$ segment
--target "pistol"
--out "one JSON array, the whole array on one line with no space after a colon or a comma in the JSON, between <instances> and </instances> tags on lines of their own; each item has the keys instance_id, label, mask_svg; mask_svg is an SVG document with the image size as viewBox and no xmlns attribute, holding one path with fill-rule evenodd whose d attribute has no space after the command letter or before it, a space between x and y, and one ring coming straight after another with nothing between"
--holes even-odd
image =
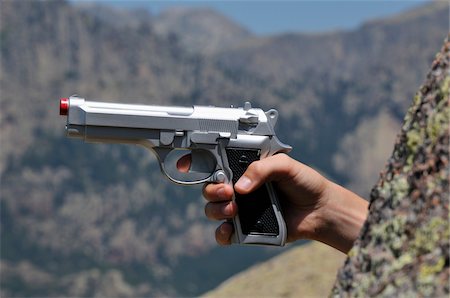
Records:
<instances>
[{"instance_id":1,"label":"pistol","mask_svg":"<svg viewBox=\"0 0 450 298\"><path fill-rule=\"evenodd\" d=\"M225 183L234 185L252 162L281 152L287 153L293 148L279 141L274 130L279 113L273 109L266 112L258 108L253 108L249 102L245 102L244 106L227 108L210 106L193 106L187 107L113 103L97 101L88 101L78 96L74 95L68 98L60 98L60 115L67 116L66 135L71 138L79 138L87 142L120 143L141 145L155 153L163 174L173 182L183 185L190 185L202 183ZM232 243L282 246L286 243L287 232L276 190L273 184L268 182L252 193L244 195L235 192L233 198L238 208L238 214L233 218L234 232L231 239ZM188 169L180 169L179 163L183 158L189 161Z\"/></svg>"}]
</instances>

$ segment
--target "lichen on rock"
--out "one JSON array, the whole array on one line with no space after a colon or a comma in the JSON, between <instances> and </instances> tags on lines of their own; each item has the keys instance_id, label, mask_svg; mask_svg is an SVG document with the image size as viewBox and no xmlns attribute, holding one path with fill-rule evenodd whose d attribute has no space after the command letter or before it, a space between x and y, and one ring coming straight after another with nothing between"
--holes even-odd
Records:
<instances>
[{"instance_id":1,"label":"lichen on rock","mask_svg":"<svg viewBox=\"0 0 450 298\"><path fill-rule=\"evenodd\" d=\"M436 57L425 82L416 95L408 111L391 157L377 184L372 190L368 217L359 237L350 252L344 266L340 270L331 295L336 297L349 296L353 297L380 296L419 296L436 297L449 296L449 251L450 247L449 212L449 182L450 178L449 161L450 99L450 44L448 36L441 51Z\"/></svg>"}]
</instances>

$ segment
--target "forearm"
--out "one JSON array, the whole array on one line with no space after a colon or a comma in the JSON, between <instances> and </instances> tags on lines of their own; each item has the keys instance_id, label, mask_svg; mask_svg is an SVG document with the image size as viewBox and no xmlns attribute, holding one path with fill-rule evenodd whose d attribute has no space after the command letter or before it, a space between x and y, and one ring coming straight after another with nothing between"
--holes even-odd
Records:
<instances>
[{"instance_id":1,"label":"forearm","mask_svg":"<svg viewBox=\"0 0 450 298\"><path fill-rule=\"evenodd\" d=\"M327 208L322 208L319 222L321 223L317 227L315 232L314 240L322 242L346 253L350 250L354 242L358 236L362 226L367 217L368 209L368 202L352 192L330 181L324 194Z\"/></svg>"}]
</instances>

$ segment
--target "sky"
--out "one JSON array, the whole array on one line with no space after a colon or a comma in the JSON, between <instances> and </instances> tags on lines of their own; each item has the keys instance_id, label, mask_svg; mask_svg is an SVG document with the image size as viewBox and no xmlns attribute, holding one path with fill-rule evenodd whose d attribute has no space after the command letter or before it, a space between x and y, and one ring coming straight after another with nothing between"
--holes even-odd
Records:
<instances>
[{"instance_id":1,"label":"sky","mask_svg":"<svg viewBox=\"0 0 450 298\"><path fill-rule=\"evenodd\" d=\"M154 14L158 14L172 6L199 7L210 7L222 13L232 20L256 34L261 35L271 35L281 33L294 32L313 33L340 30L353 30L366 21L375 19L388 17L421 5L429 1L421 0L400 0L350 1L267 1L258 1L254 0L240 1L233 0L223 1L148 1L143 0L137 1L102 0L100 1L93 1L120 7L139 8L149 9ZM71 0L77 2L84 0Z\"/></svg>"}]
</instances>

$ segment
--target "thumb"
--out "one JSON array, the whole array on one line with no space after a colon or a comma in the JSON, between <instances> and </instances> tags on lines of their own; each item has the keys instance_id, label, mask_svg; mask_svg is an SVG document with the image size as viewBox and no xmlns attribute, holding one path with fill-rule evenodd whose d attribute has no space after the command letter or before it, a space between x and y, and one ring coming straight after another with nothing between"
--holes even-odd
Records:
<instances>
[{"instance_id":1,"label":"thumb","mask_svg":"<svg viewBox=\"0 0 450 298\"><path fill-rule=\"evenodd\" d=\"M285 154L276 154L276 155L251 163L245 172L237 182L234 187L238 193L245 194L252 192L266 182L273 181L278 181L289 178L292 176L294 160Z\"/></svg>"}]
</instances>

